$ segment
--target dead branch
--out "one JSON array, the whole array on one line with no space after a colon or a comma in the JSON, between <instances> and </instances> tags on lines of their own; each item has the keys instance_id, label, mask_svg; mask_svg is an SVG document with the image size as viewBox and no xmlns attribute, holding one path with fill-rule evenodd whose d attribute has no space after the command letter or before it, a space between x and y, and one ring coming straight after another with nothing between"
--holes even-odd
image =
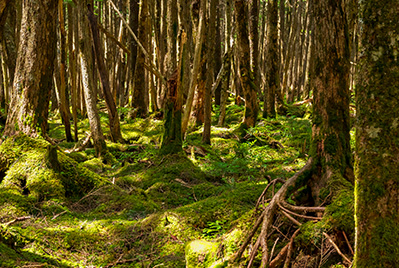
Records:
<instances>
[{"instance_id":1,"label":"dead branch","mask_svg":"<svg viewBox=\"0 0 399 268\"><path fill-rule=\"evenodd\" d=\"M30 216L23 216L25 217L20 217L16 218L11 221L4 224L5 227L7 227L15 223L27 220L33 218Z\"/></svg>"},{"instance_id":2,"label":"dead branch","mask_svg":"<svg viewBox=\"0 0 399 268\"><path fill-rule=\"evenodd\" d=\"M293 250L294 239L298 233L299 233L300 229L297 229L292 236L290 241L289 243L287 255L284 266L284 268L288 268L289 267L289 263L290 263Z\"/></svg>"},{"instance_id":3,"label":"dead branch","mask_svg":"<svg viewBox=\"0 0 399 268\"><path fill-rule=\"evenodd\" d=\"M301 223L294 218L286 212L284 211L282 211L283 216L284 215L295 224L298 226L300 226L303 224Z\"/></svg>"},{"instance_id":4,"label":"dead branch","mask_svg":"<svg viewBox=\"0 0 399 268\"><path fill-rule=\"evenodd\" d=\"M258 210L259 206L262 201L262 200L270 186L273 185L273 186L278 182L285 183L285 181L284 180L280 178L277 178L275 179L268 184L258 199L256 204L255 206L255 210Z\"/></svg>"},{"instance_id":5,"label":"dead branch","mask_svg":"<svg viewBox=\"0 0 399 268\"><path fill-rule=\"evenodd\" d=\"M323 234L333 246L337 252L346 262L350 264L352 263L349 258L344 255L336 244L332 239L327 233L323 232Z\"/></svg>"},{"instance_id":6,"label":"dead branch","mask_svg":"<svg viewBox=\"0 0 399 268\"><path fill-rule=\"evenodd\" d=\"M80 146L78 145L79 143L76 144L73 149L67 150L65 150L65 153L79 152L84 150L89 144L91 136L91 133L87 133L86 132L87 136L83 141Z\"/></svg>"},{"instance_id":7,"label":"dead branch","mask_svg":"<svg viewBox=\"0 0 399 268\"><path fill-rule=\"evenodd\" d=\"M343 234L346 242L353 256L354 254L354 252L352 247L351 244L350 244L346 234L343 230L342 232Z\"/></svg>"}]
</instances>

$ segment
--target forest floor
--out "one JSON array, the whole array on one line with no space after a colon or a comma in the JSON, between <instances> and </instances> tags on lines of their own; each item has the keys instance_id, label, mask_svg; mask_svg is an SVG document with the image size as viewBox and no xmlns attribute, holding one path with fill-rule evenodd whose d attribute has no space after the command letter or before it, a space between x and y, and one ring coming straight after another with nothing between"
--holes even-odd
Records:
<instances>
[{"instance_id":1,"label":"forest floor","mask_svg":"<svg viewBox=\"0 0 399 268\"><path fill-rule=\"evenodd\" d=\"M212 145L202 145L201 140L201 129L192 128L184 141L184 153L166 156L160 154L159 150L163 129L163 122L152 117L145 119L127 119L127 108L119 111L126 114L121 122L122 133L127 144L106 142L111 154L104 160L95 157L94 149L88 148L81 152L69 153L58 152L58 159L61 166L57 172L48 169L45 158L47 142L40 140L32 140L23 136L4 141L0 149L0 183L0 267L187 267L227 267L227 262L237 250L260 213L254 209L258 198L270 181L276 178L289 178L306 163L311 137L311 123L305 107L292 107L292 113L275 119L260 120L255 128L250 129L245 137L239 138L236 133L243 114L243 107L230 104L227 110L226 127L212 127ZM64 131L58 115L53 114L50 121L50 137L59 142L58 146L63 150L72 149L76 144L63 141ZM288 220L281 217L271 244L279 237L276 252L290 239L283 234L290 231L283 224ZM305 240L310 251L322 245L319 238L327 226L317 226L320 236L305 237L305 233L299 240ZM89 130L88 119L79 121L79 138L84 140ZM101 118L106 137L108 136L107 115L102 111ZM320 260L321 267L332 267ZM292 204L301 200L289 199ZM245 265L246 251L241 265ZM215 111L213 120L217 120Z\"/></svg>"}]
</instances>

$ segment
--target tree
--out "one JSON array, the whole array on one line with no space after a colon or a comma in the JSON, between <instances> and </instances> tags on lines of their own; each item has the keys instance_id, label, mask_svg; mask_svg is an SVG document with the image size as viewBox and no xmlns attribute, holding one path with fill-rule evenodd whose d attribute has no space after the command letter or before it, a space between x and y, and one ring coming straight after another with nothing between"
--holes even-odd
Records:
<instances>
[{"instance_id":1,"label":"tree","mask_svg":"<svg viewBox=\"0 0 399 268\"><path fill-rule=\"evenodd\" d=\"M246 129L255 126L257 118L258 112L258 104L257 93L255 85L253 76L251 72L250 53L250 47L248 31L248 2L243 0L235 0L235 12L236 26L238 41L240 77L244 93L245 101L245 112L243 121L241 125L243 129Z\"/></svg>"},{"instance_id":2,"label":"tree","mask_svg":"<svg viewBox=\"0 0 399 268\"><path fill-rule=\"evenodd\" d=\"M120 126L119 117L117 109L116 104L112 95L110 85L108 72L105 65L103 55L104 55L102 45L100 40L99 31L97 25L97 19L94 15L91 4L88 7L88 16L90 24L92 40L93 40L94 54L96 59L97 67L100 77L101 84L102 88L102 92L104 96L108 112L111 137L113 142L123 142Z\"/></svg>"},{"instance_id":3,"label":"tree","mask_svg":"<svg viewBox=\"0 0 399 268\"><path fill-rule=\"evenodd\" d=\"M399 167L398 163L399 147L399 104L397 96L399 95L399 68L398 60L399 36L398 6L397 1L389 0L387 1L361 1L361 22L363 22L361 36L361 56L358 63L359 72L357 81L356 96L356 106L358 119L356 129L356 151L355 168L356 172L355 197L356 244L355 263L354 267L360 268L369 267L397 267L397 260L399 244L399 230L398 226L399 218L398 196L399 186Z\"/></svg>"},{"instance_id":4,"label":"tree","mask_svg":"<svg viewBox=\"0 0 399 268\"><path fill-rule=\"evenodd\" d=\"M92 139L97 156L101 156L107 150L100 122L98 111L96 105L96 96L94 92L94 88L92 59L92 48L90 40L86 37L90 36L89 22L87 15L87 5L91 1L84 0L79 1L79 49L79 54L81 71L82 83L86 108L90 125Z\"/></svg>"},{"instance_id":5,"label":"tree","mask_svg":"<svg viewBox=\"0 0 399 268\"><path fill-rule=\"evenodd\" d=\"M279 91L280 82L279 69L280 57L280 53L278 47L278 0L273 0L268 6L268 22L267 39L266 72L266 85L264 91L264 97L265 95L264 104L263 117L265 118L269 117L274 118L276 117L275 100L275 96L277 91Z\"/></svg>"},{"instance_id":6,"label":"tree","mask_svg":"<svg viewBox=\"0 0 399 268\"><path fill-rule=\"evenodd\" d=\"M56 41L57 1L49 0L41 1L24 1L22 11L21 34L11 102L11 109L8 115L4 133L3 136L11 136L18 132L22 132L33 137L40 134L45 135L47 127L48 110L53 78L54 63L56 52Z\"/></svg>"},{"instance_id":7,"label":"tree","mask_svg":"<svg viewBox=\"0 0 399 268\"><path fill-rule=\"evenodd\" d=\"M315 62L311 87L314 95L313 104L313 121L311 155L315 160L312 178L310 182L313 197L316 204L321 204L320 191L332 181L342 178L353 183L352 157L350 147L350 128L349 105L350 98L349 89L349 67L350 69L347 18L345 6L346 1L327 0L329 1L313 1L312 6L315 23L314 35L313 58Z\"/></svg>"}]
</instances>

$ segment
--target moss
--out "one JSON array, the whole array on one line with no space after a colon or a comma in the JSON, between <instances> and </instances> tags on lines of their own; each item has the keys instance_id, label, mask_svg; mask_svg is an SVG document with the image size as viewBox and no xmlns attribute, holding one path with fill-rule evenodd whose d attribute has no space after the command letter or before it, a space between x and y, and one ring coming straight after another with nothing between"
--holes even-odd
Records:
<instances>
[{"instance_id":1,"label":"moss","mask_svg":"<svg viewBox=\"0 0 399 268\"><path fill-rule=\"evenodd\" d=\"M216 261L217 255L218 244L202 240L196 240L187 244L185 252L186 258L186 268L207 268L211 266L214 261Z\"/></svg>"},{"instance_id":2,"label":"moss","mask_svg":"<svg viewBox=\"0 0 399 268\"><path fill-rule=\"evenodd\" d=\"M94 158L89 160L88 160L82 163L81 162L81 166L86 168L96 173L102 173L104 170L104 165L100 158Z\"/></svg>"},{"instance_id":3,"label":"moss","mask_svg":"<svg viewBox=\"0 0 399 268\"><path fill-rule=\"evenodd\" d=\"M343 190L338 193L333 199L331 204L327 206L324 218L334 229L344 231L348 234L354 234L355 229L354 216L353 218L354 212L354 195L353 191L347 190Z\"/></svg>"}]
</instances>

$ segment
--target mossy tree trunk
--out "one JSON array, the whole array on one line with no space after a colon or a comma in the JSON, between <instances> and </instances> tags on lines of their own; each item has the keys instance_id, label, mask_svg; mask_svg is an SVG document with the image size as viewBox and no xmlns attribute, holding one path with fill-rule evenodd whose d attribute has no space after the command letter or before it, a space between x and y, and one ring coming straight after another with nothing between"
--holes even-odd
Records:
<instances>
[{"instance_id":1,"label":"mossy tree trunk","mask_svg":"<svg viewBox=\"0 0 399 268\"><path fill-rule=\"evenodd\" d=\"M268 20L267 41L266 70L266 83L264 93L265 98L264 103L263 118L274 118L276 117L275 100L276 100L275 95L279 91L280 81L279 71L280 67L280 54L278 46L278 0L273 0L268 6Z\"/></svg>"},{"instance_id":2,"label":"mossy tree trunk","mask_svg":"<svg viewBox=\"0 0 399 268\"><path fill-rule=\"evenodd\" d=\"M321 202L320 191L329 184L342 179L353 182L353 170L351 162L350 139L349 102L350 98L349 89L349 55L347 17L345 5L345 1L328 0L326 1L313 1L312 5L315 22L314 41L313 53L315 62L313 73L312 87L314 95L313 106L313 119L311 155L315 160L313 176L309 182L314 200L318 206Z\"/></svg>"},{"instance_id":3,"label":"mossy tree trunk","mask_svg":"<svg viewBox=\"0 0 399 268\"><path fill-rule=\"evenodd\" d=\"M355 268L398 267L399 241L399 167L398 163L399 149L399 60L398 56L399 44L399 37L398 2L393 0L386 1L362 1L361 8L361 19L363 23L361 37L361 56L358 63L359 71L356 93L358 122L356 132L356 155L355 166L356 180L355 187L356 239Z\"/></svg>"},{"instance_id":4,"label":"mossy tree trunk","mask_svg":"<svg viewBox=\"0 0 399 268\"><path fill-rule=\"evenodd\" d=\"M23 12L21 26L21 34L11 102L11 109L8 115L4 133L2 135L9 136L13 135L20 131L32 137L46 133L49 102L51 93L53 73L57 39L56 34L57 8L57 1L49 0L45 0L35 1L23 1Z\"/></svg>"},{"instance_id":5,"label":"mossy tree trunk","mask_svg":"<svg viewBox=\"0 0 399 268\"><path fill-rule=\"evenodd\" d=\"M248 1L240 0L235 0L235 12L236 26L238 41L239 60L240 66L240 78L243 89L245 100L245 108L244 119L241 125L241 128L246 129L255 126L257 118L258 112L258 103L256 87L254 83L253 75L251 72L251 62L250 47L248 29Z\"/></svg>"}]
</instances>

